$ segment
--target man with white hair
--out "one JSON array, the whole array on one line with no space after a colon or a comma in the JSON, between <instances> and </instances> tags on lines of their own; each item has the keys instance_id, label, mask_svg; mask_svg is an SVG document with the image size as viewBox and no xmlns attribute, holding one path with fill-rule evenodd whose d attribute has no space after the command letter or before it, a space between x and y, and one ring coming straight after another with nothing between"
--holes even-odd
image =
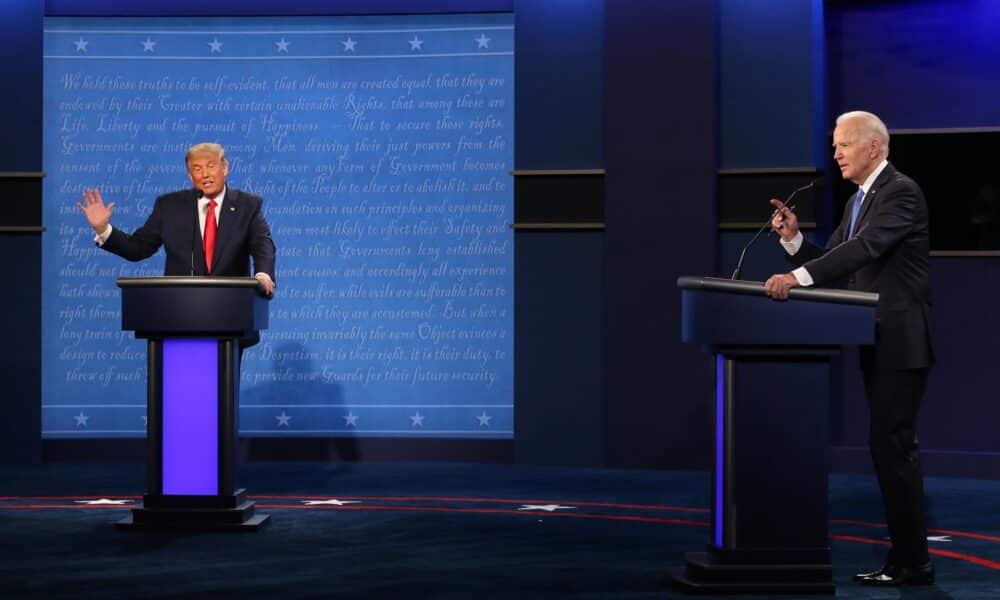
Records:
<instances>
[{"instance_id":1,"label":"man with white hair","mask_svg":"<svg viewBox=\"0 0 1000 600\"><path fill-rule=\"evenodd\" d=\"M881 492L892 545L884 565L876 571L856 574L855 579L863 584L890 586L933 584L935 573L928 554L922 471L916 432L917 417L934 357L930 336L929 239L928 210L922 191L914 181L888 163L889 135L884 123L873 113L853 110L838 117L833 136L834 157L844 178L860 186L847 205L842 220L823 249L802 237L796 215L775 198L770 201L778 209L771 223L792 263L798 266L793 272L770 276L764 286L769 297L785 300L791 287L821 285L846 279L848 289L878 293L876 344L860 348L861 367L870 416L869 444Z\"/></svg>"},{"instance_id":2,"label":"man with white hair","mask_svg":"<svg viewBox=\"0 0 1000 600\"><path fill-rule=\"evenodd\" d=\"M230 276L250 276L250 258L254 264L254 274L264 293L270 296L275 288L275 248L268 225L262 213L262 198L240 190L227 188L228 163L222 146L214 143L200 143L190 147L184 159L193 188L165 194L156 199L152 212L143 226L130 235L110 225L114 202L105 205L99 189L86 189L79 207L96 233L95 241L101 248L132 261L143 260L155 254L162 245L166 251L165 276L197 275Z\"/></svg>"}]
</instances>

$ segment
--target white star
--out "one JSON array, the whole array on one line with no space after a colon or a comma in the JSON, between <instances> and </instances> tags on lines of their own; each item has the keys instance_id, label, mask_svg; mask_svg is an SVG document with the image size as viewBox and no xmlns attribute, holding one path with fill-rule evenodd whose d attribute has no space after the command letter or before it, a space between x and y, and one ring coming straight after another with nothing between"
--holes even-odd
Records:
<instances>
[{"instance_id":1,"label":"white star","mask_svg":"<svg viewBox=\"0 0 1000 600\"><path fill-rule=\"evenodd\" d=\"M478 421L478 425L485 427L490 427L491 425L492 416L488 416L485 411L480 415L475 417Z\"/></svg>"},{"instance_id":2,"label":"white star","mask_svg":"<svg viewBox=\"0 0 1000 600\"><path fill-rule=\"evenodd\" d=\"M355 51L355 47L357 43L349 36L346 41L340 41L344 46L344 52L352 51L351 52Z\"/></svg>"},{"instance_id":3,"label":"white star","mask_svg":"<svg viewBox=\"0 0 1000 600\"><path fill-rule=\"evenodd\" d=\"M559 510L575 509L577 507L568 506L564 506L556 504L549 504L545 505L524 505L516 510L523 511L539 510L547 512L553 512Z\"/></svg>"},{"instance_id":4,"label":"white star","mask_svg":"<svg viewBox=\"0 0 1000 600\"><path fill-rule=\"evenodd\" d=\"M277 52L281 53L282 52L287 53L290 42L286 41L283 36L280 41L274 43L277 47Z\"/></svg>"},{"instance_id":5,"label":"white star","mask_svg":"<svg viewBox=\"0 0 1000 600\"><path fill-rule=\"evenodd\" d=\"M321 505L332 505L341 506L345 505L350 504L360 503L360 501L345 501L337 499L331 499L327 500L314 500L302 501L303 504L308 506Z\"/></svg>"},{"instance_id":6,"label":"white star","mask_svg":"<svg viewBox=\"0 0 1000 600\"><path fill-rule=\"evenodd\" d=\"M423 427L423 421L425 416L420 414L417 410L416 414L409 417L411 420L411 427Z\"/></svg>"},{"instance_id":7,"label":"white star","mask_svg":"<svg viewBox=\"0 0 1000 600\"><path fill-rule=\"evenodd\" d=\"M940 536L928 536L927 538L928 542L937 542L948 543L952 542L950 535L944 535Z\"/></svg>"},{"instance_id":8,"label":"white star","mask_svg":"<svg viewBox=\"0 0 1000 600\"><path fill-rule=\"evenodd\" d=\"M80 426L86 427L88 421L90 417L85 415L82 412L78 415L73 417L76 422L76 427L82 427Z\"/></svg>"},{"instance_id":9,"label":"white star","mask_svg":"<svg viewBox=\"0 0 1000 600\"><path fill-rule=\"evenodd\" d=\"M113 500L105 498L103 498L96 500L77 500L74 502L89 505L123 505L134 501L125 499L121 500Z\"/></svg>"},{"instance_id":10,"label":"white star","mask_svg":"<svg viewBox=\"0 0 1000 600\"><path fill-rule=\"evenodd\" d=\"M478 45L478 49L488 48L491 38L488 37L482 32L479 38L474 38Z\"/></svg>"},{"instance_id":11,"label":"white star","mask_svg":"<svg viewBox=\"0 0 1000 600\"><path fill-rule=\"evenodd\" d=\"M140 42L142 44L144 52L155 52L154 48L157 42L153 41L147 36L147 40Z\"/></svg>"},{"instance_id":12,"label":"white star","mask_svg":"<svg viewBox=\"0 0 1000 600\"><path fill-rule=\"evenodd\" d=\"M218 41L217 38L213 38L213 41L207 43L210 47L211 53L221 53L222 49L223 43Z\"/></svg>"},{"instance_id":13,"label":"white star","mask_svg":"<svg viewBox=\"0 0 1000 600\"><path fill-rule=\"evenodd\" d=\"M279 427L283 426L287 427L289 426L289 422L292 417L286 414L286 413L283 409L281 415L275 416L278 422L277 426Z\"/></svg>"},{"instance_id":14,"label":"white star","mask_svg":"<svg viewBox=\"0 0 1000 600\"><path fill-rule=\"evenodd\" d=\"M414 38L408 41L411 47L411 51L423 50L422 49L423 40L420 40L414 33Z\"/></svg>"},{"instance_id":15,"label":"white star","mask_svg":"<svg viewBox=\"0 0 1000 600\"><path fill-rule=\"evenodd\" d=\"M346 415L342 417L345 419L345 426L352 427L357 427L357 421L359 417L358 415L354 415L352 411Z\"/></svg>"},{"instance_id":16,"label":"white star","mask_svg":"<svg viewBox=\"0 0 1000 600\"><path fill-rule=\"evenodd\" d=\"M77 41L73 42L75 45L77 52L86 52L89 42L85 41L81 36Z\"/></svg>"},{"instance_id":17,"label":"white star","mask_svg":"<svg viewBox=\"0 0 1000 600\"><path fill-rule=\"evenodd\" d=\"M143 421L144 426L148 426L148 417L145 415L144 414L141 418Z\"/></svg>"}]
</instances>

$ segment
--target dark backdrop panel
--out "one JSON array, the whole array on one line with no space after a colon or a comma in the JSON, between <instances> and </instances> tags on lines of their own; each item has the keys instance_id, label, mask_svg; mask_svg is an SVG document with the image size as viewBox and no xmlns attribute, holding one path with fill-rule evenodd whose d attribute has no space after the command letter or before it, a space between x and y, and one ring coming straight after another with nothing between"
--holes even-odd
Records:
<instances>
[{"instance_id":1,"label":"dark backdrop panel","mask_svg":"<svg viewBox=\"0 0 1000 600\"><path fill-rule=\"evenodd\" d=\"M825 130L823 99L824 78L822 24L822 0L770 0L765 11L759 2L719 1L719 119L720 161L723 168L748 167L809 167L821 164L819 154L826 151L817 144L818 133Z\"/></svg>"},{"instance_id":2,"label":"dark backdrop panel","mask_svg":"<svg viewBox=\"0 0 1000 600\"><path fill-rule=\"evenodd\" d=\"M1000 38L997 34L997 25L1000 21L1000 3L990 0L937 0L881 1L833 0L827 2L827 34L831 89L831 107L835 113L862 108L879 114L890 128L930 128L1000 126Z\"/></svg>"},{"instance_id":3,"label":"dark backdrop panel","mask_svg":"<svg viewBox=\"0 0 1000 600\"><path fill-rule=\"evenodd\" d=\"M0 421L0 463L23 464L37 462L41 457L40 433L41 427L41 406L40 402L41 372L40 364L41 356L41 233L17 233L0 233L0 270L13 286L5 295L2 310L4 314L3 342L0 346L0 374L3 382L3 417ZM18 198L13 200L28 202L28 198Z\"/></svg>"},{"instance_id":4,"label":"dark backdrop panel","mask_svg":"<svg viewBox=\"0 0 1000 600\"><path fill-rule=\"evenodd\" d=\"M518 0L515 13L515 171L522 172L515 177L515 222L515 256L515 459L518 463L593 466L605 464L606 353L604 255L603 231L553 227L551 223L569 223L599 228L604 217L603 144L602 102L604 1L553 2L549 0Z\"/></svg>"},{"instance_id":5,"label":"dark backdrop panel","mask_svg":"<svg viewBox=\"0 0 1000 600\"><path fill-rule=\"evenodd\" d=\"M3 343L0 347L0 379L4 387L4 416L0 423L0 463L30 463L40 460L40 376L41 234L41 187L38 175L42 160L42 82L43 0L4 2L0 8L0 36L4 40L0 53L5 90L0 101L0 123L6 139L0 147L0 189L4 202L0 212L0 236L0 270L12 285L3 298L0 309L4 316Z\"/></svg>"},{"instance_id":6,"label":"dark backdrop panel","mask_svg":"<svg viewBox=\"0 0 1000 600\"><path fill-rule=\"evenodd\" d=\"M518 463L599 467L605 465L605 354L606 340L604 294L604 234L600 231L529 231L517 232L515 247L515 298L518 314L515 330L515 395L517 399L515 414L515 459Z\"/></svg>"},{"instance_id":7,"label":"dark backdrop panel","mask_svg":"<svg viewBox=\"0 0 1000 600\"><path fill-rule=\"evenodd\" d=\"M42 21L43 13L41 0L5 2L0 7L0 39L5 40L0 49L0 61L4 66L2 72L6 92L0 96L0 117L6 142L0 145L0 171L39 171L41 166L42 64Z\"/></svg>"},{"instance_id":8,"label":"dark backdrop panel","mask_svg":"<svg viewBox=\"0 0 1000 600\"><path fill-rule=\"evenodd\" d=\"M701 0L610 2L606 4L605 153L607 168L605 204L608 301L608 449L610 466L691 467L708 465L710 453L708 412L712 395L713 374L710 359L696 348L680 344L680 295L675 283L679 276L711 273L715 266L716 224L714 186L716 173L715 122L715 3Z\"/></svg>"},{"instance_id":9,"label":"dark backdrop panel","mask_svg":"<svg viewBox=\"0 0 1000 600\"><path fill-rule=\"evenodd\" d=\"M287 0L280 2L265 0L218 0L208 3L201 0L150 0L142 2L134 0L45 0L45 14L52 16L210 16L214 15L231 16L267 16L354 14L403 14L485 12L508 12L513 10L513 0L437 0L418 2L410 0Z\"/></svg>"},{"instance_id":10,"label":"dark backdrop panel","mask_svg":"<svg viewBox=\"0 0 1000 600\"><path fill-rule=\"evenodd\" d=\"M824 197L823 183L825 178L821 172L811 169L798 169L786 171L769 170L741 172L721 172L718 181L718 216L721 226L726 227L755 225L759 227L768 221L773 210L769 203L770 199L777 198L792 206L802 224L815 222ZM794 192L812 183L813 187Z\"/></svg>"},{"instance_id":11,"label":"dark backdrop panel","mask_svg":"<svg viewBox=\"0 0 1000 600\"><path fill-rule=\"evenodd\" d=\"M583 169L603 166L601 117L603 0L581 0L569 3L546 0L518 0L515 14L516 49L515 58L516 88L515 159L517 169Z\"/></svg>"}]
</instances>

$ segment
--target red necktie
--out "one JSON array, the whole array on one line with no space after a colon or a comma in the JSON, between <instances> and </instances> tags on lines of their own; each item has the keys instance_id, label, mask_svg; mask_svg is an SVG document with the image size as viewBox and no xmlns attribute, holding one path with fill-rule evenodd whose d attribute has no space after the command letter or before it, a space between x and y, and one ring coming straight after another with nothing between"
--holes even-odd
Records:
<instances>
[{"instance_id":1,"label":"red necktie","mask_svg":"<svg viewBox=\"0 0 1000 600\"><path fill-rule=\"evenodd\" d=\"M217 225L215 213L215 209L217 205L214 199L211 199L208 206L208 212L206 217L205 228L203 236L203 246L206 264L206 273L211 274L211 271L215 248L217 229Z\"/></svg>"}]
</instances>

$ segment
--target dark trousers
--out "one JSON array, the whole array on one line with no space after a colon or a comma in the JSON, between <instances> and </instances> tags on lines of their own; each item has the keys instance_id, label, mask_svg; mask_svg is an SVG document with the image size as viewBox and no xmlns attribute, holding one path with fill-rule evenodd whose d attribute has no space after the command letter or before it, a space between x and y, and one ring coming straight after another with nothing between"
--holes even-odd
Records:
<instances>
[{"instance_id":1,"label":"dark trousers","mask_svg":"<svg viewBox=\"0 0 1000 600\"><path fill-rule=\"evenodd\" d=\"M870 412L870 426L869 445L882 496L892 547L887 561L900 566L919 566L928 563L926 515L924 501L923 476L916 433L917 417L926 386L929 368L912 370L864 370L863 376Z\"/></svg>"}]
</instances>

